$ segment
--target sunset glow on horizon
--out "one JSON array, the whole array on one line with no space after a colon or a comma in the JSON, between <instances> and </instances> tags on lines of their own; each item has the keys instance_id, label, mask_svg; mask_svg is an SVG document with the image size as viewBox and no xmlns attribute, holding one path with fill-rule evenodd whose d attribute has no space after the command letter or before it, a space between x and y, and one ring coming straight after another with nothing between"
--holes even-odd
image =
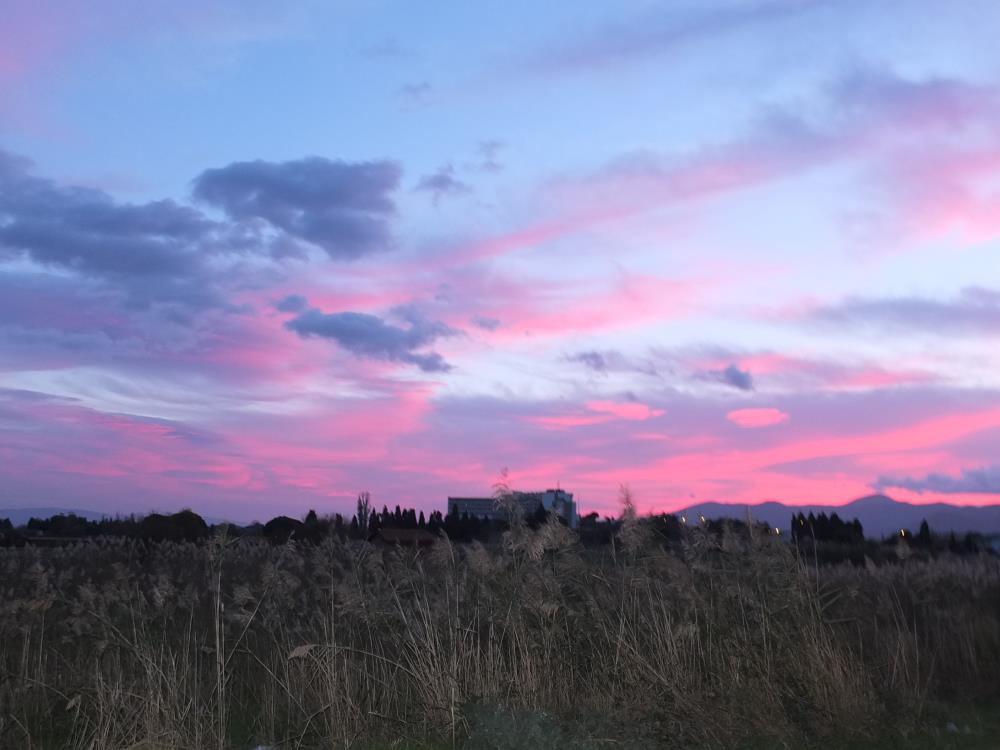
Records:
<instances>
[{"instance_id":1,"label":"sunset glow on horizon","mask_svg":"<svg viewBox=\"0 0 1000 750\"><path fill-rule=\"evenodd\" d=\"M585 512L616 513L619 485L628 484L641 511L674 510L705 501L840 504L877 492L914 503L1000 503L1000 54L993 39L1000 8L977 0L944 10L927 0L885 4L799 0L600 4L441 4L432 10L399 3L170 2L61 4L12 0L0 37L0 508L63 507L122 513L192 508L208 516L247 520L281 514L352 512L358 492L370 490L374 504L442 510L447 495L486 495L505 467L516 489L565 488Z\"/></svg>"}]
</instances>

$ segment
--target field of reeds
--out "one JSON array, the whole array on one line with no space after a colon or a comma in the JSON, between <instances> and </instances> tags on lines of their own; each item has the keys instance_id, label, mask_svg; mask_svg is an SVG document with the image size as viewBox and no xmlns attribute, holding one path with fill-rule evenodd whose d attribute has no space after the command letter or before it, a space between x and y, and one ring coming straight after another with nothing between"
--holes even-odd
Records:
<instances>
[{"instance_id":1,"label":"field of reeds","mask_svg":"<svg viewBox=\"0 0 1000 750\"><path fill-rule=\"evenodd\" d=\"M66 547L0 549L0 748L325 748L421 746L483 748L546 747L798 747L817 742L909 735L940 719L939 706L998 706L1000 690L1000 559L987 556L879 566L814 566L778 538L746 530L718 535L694 528L682 542L667 547L638 522L626 524L612 547L584 549L570 530L553 521L537 529L515 528L500 546L454 545L443 539L429 549L401 549L333 538L314 545L216 537L205 543L154 543L102 538Z\"/></svg>"}]
</instances>

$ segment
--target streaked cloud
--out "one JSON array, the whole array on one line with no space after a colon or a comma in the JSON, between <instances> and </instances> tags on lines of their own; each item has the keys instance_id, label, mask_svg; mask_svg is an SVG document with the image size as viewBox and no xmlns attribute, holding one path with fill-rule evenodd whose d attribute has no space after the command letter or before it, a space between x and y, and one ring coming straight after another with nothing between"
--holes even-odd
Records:
<instances>
[{"instance_id":1,"label":"streaked cloud","mask_svg":"<svg viewBox=\"0 0 1000 750\"><path fill-rule=\"evenodd\" d=\"M831 5L823 0L752 0L744 3L698 4L692 6L672 5L636 14L621 21L621 16L568 41L560 40L532 53L527 59L526 67L545 72L571 72L636 62L647 58L680 53L689 45L713 41L726 34L757 29L763 25L803 17Z\"/></svg>"},{"instance_id":2,"label":"streaked cloud","mask_svg":"<svg viewBox=\"0 0 1000 750\"><path fill-rule=\"evenodd\" d=\"M15 0L5 18L10 44L0 46L0 132L10 150L0 154L0 477L6 492L31 504L70 494L96 508L130 510L129 502L193 503L216 515L347 509L362 488L382 502L438 507L447 494L486 492L502 465L524 489L563 483L586 507L611 512L619 483L631 484L643 509L663 510L705 499L844 502L887 480L892 495L913 501L984 502L1000 440L1000 295L994 282L1000 225L1000 53L990 33L1000 15L986 0L953 5L767 0L600 8L568 3L512 5L499 16L472 5L422 24L398 7L309 3L280 11L263 4L161 2L137 9L115 0L64 8Z\"/></svg>"},{"instance_id":3,"label":"streaked cloud","mask_svg":"<svg viewBox=\"0 0 1000 750\"><path fill-rule=\"evenodd\" d=\"M501 319L484 316L475 316L471 319L471 323L478 328L488 331L494 331L501 327L502 323Z\"/></svg>"},{"instance_id":4,"label":"streaked cloud","mask_svg":"<svg viewBox=\"0 0 1000 750\"><path fill-rule=\"evenodd\" d=\"M647 405L636 401L622 401L594 400L586 402L587 409L596 412L610 414L617 418L628 420L643 421L654 417L661 416L666 412L662 409L651 408Z\"/></svg>"},{"instance_id":5,"label":"streaked cloud","mask_svg":"<svg viewBox=\"0 0 1000 750\"><path fill-rule=\"evenodd\" d=\"M951 299L936 299L918 296L874 298L852 297L840 303L823 306L808 311L805 317L808 321L850 330L880 329L886 331L919 333L944 336L959 334L1000 335L1000 291L981 287L966 287Z\"/></svg>"},{"instance_id":6,"label":"streaked cloud","mask_svg":"<svg viewBox=\"0 0 1000 750\"><path fill-rule=\"evenodd\" d=\"M880 477L875 486L888 490L899 488L919 493L938 493L948 495L964 493L981 494L1000 494L1000 465L964 469L957 475L933 473L920 478L908 477L902 478Z\"/></svg>"},{"instance_id":7,"label":"streaked cloud","mask_svg":"<svg viewBox=\"0 0 1000 750\"><path fill-rule=\"evenodd\" d=\"M742 428L758 428L774 426L788 421L789 415L781 410L773 408L746 408L729 411L726 415L727 419Z\"/></svg>"}]
</instances>

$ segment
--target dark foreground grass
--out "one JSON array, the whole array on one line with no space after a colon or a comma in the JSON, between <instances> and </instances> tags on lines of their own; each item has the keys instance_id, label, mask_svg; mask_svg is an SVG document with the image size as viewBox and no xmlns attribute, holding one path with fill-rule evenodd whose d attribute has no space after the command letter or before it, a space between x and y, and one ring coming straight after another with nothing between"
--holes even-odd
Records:
<instances>
[{"instance_id":1,"label":"dark foreground grass","mask_svg":"<svg viewBox=\"0 0 1000 750\"><path fill-rule=\"evenodd\" d=\"M951 708L1000 703L1000 563L996 558L948 559L873 567L811 568L773 537L691 531L683 543L667 550L640 521L631 521L611 551L584 550L570 531L555 523L534 531L516 527L496 549L440 543L425 551L381 549L359 542L275 546L256 540L150 545L128 540L105 540L64 548L0 549L0 748L248 750L258 745L286 748L571 748L855 748L986 747L998 735L995 713ZM950 720L960 732L944 732Z\"/></svg>"},{"instance_id":2,"label":"dark foreground grass","mask_svg":"<svg viewBox=\"0 0 1000 750\"><path fill-rule=\"evenodd\" d=\"M917 726L909 730L889 729L869 737L830 737L820 741L789 742L775 739L767 740L751 738L736 745L741 750L873 750L998 750L1000 746L1000 707L934 706ZM612 737L588 736L583 726L566 726L553 717L535 713L514 714L495 708L476 707L469 712L472 722L471 734L458 743L462 750L534 750L538 748L557 748L561 750L598 750L602 748L615 748L619 750L645 750L663 746L658 741L628 740ZM447 742L419 743L401 741L363 746L363 750L452 750L453 746Z\"/></svg>"}]
</instances>

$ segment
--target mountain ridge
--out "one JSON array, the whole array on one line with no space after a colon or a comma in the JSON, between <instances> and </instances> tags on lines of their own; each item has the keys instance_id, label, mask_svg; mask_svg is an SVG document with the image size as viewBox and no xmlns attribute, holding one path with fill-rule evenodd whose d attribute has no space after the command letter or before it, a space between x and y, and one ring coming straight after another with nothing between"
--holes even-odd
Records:
<instances>
[{"instance_id":1,"label":"mountain ridge","mask_svg":"<svg viewBox=\"0 0 1000 750\"><path fill-rule=\"evenodd\" d=\"M89 521L99 521L104 518L126 517L133 515L140 517L159 512L160 513L169 514L175 511L162 511L152 510L143 512L123 513L100 512L87 509L75 508L49 507L25 508L0 508L0 520L7 519L16 527L26 525L31 518L47 519L53 516L73 514ZM215 525L229 522L222 519L202 516L209 525Z\"/></svg>"},{"instance_id":2,"label":"mountain ridge","mask_svg":"<svg viewBox=\"0 0 1000 750\"><path fill-rule=\"evenodd\" d=\"M898 500L882 494L872 494L855 499L843 505L803 504L789 504L773 501L751 504L726 503L714 501L692 505L674 512L679 515L704 516L709 519L726 518L744 519L749 511L752 518L784 530L789 530L791 516L800 512L831 515L835 513L843 520L850 521L856 518L861 522L867 537L888 536L904 528L916 531L923 519L927 521L932 530L939 533L962 533L975 532L989 535L1000 534L1000 504L977 506L962 506L944 503L916 504Z\"/></svg>"}]
</instances>

